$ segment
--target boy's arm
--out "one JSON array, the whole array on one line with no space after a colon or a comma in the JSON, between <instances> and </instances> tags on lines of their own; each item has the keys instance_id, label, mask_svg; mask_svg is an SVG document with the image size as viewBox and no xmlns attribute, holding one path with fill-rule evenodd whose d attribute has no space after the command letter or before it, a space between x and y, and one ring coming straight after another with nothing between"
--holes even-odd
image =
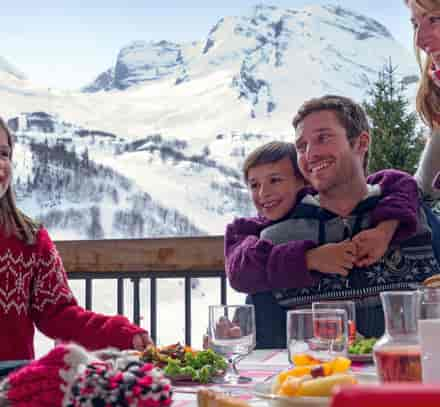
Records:
<instances>
[{"instance_id":1,"label":"boy's arm","mask_svg":"<svg viewBox=\"0 0 440 407\"><path fill-rule=\"evenodd\" d=\"M352 242L357 246L357 255L356 266L361 267L366 267L379 261L383 257L387 250L395 232L399 224L400 223L396 220L381 221L376 227L364 230L353 237Z\"/></svg>"},{"instance_id":2,"label":"boy's arm","mask_svg":"<svg viewBox=\"0 0 440 407\"><path fill-rule=\"evenodd\" d=\"M228 225L225 234L225 270L231 286L238 291L252 293L280 289L307 287L316 285L320 278L318 273L308 271L306 263L306 251L317 246L313 241L292 241L284 244L274 245L270 241L259 238L259 234L265 225L252 227L247 220L239 219Z\"/></svg>"},{"instance_id":3,"label":"boy's arm","mask_svg":"<svg viewBox=\"0 0 440 407\"><path fill-rule=\"evenodd\" d=\"M392 242L398 242L404 240L413 235L417 231L419 202L418 187L414 177L404 172L396 170L384 170L371 175L368 179L368 184L380 184L382 191L382 198L374 209L371 214L371 222L373 227L377 226L384 221L394 220L398 222L398 226L388 223L388 231L396 227L396 231L393 233Z\"/></svg>"}]
</instances>

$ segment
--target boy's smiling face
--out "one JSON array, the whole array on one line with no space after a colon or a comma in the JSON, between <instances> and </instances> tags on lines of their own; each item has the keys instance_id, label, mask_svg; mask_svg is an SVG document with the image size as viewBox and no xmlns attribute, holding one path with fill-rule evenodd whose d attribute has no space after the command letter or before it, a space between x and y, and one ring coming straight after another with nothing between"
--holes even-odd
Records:
<instances>
[{"instance_id":1,"label":"boy's smiling face","mask_svg":"<svg viewBox=\"0 0 440 407\"><path fill-rule=\"evenodd\" d=\"M275 221L280 219L288 213L295 203L298 191L305 186L303 179L295 175L294 169L290 157L286 157L273 163L263 164L250 168L248 172L248 187L251 193L253 202L259 214L270 220Z\"/></svg>"}]
</instances>

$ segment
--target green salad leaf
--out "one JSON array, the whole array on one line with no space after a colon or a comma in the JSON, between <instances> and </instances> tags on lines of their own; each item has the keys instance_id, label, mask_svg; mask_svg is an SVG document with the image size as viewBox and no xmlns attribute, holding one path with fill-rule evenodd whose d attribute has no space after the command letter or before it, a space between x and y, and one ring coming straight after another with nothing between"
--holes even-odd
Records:
<instances>
[{"instance_id":1,"label":"green salad leaf","mask_svg":"<svg viewBox=\"0 0 440 407\"><path fill-rule=\"evenodd\" d=\"M348 350L350 355L351 354L358 355L371 354L373 349L373 347L377 340L378 339L373 337L371 338L361 338L357 339L350 345Z\"/></svg>"},{"instance_id":2,"label":"green salad leaf","mask_svg":"<svg viewBox=\"0 0 440 407\"><path fill-rule=\"evenodd\" d=\"M168 358L164 370L165 374L170 377L177 376L187 376L192 378L192 380L202 383L207 383L217 374L227 369L227 363L222 356L216 353L212 349L200 351L194 353L192 352L186 352L182 361L177 359Z\"/></svg>"}]
</instances>

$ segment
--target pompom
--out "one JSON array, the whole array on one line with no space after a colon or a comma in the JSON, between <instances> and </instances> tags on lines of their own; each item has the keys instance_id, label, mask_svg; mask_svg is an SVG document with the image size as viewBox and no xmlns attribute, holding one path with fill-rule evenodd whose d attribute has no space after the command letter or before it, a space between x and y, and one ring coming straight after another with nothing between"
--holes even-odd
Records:
<instances>
[{"instance_id":1,"label":"pompom","mask_svg":"<svg viewBox=\"0 0 440 407\"><path fill-rule=\"evenodd\" d=\"M113 406L164 407L171 405L172 392L169 380L164 377L162 371L149 364L143 363L138 360L133 360L133 356L123 356L103 362L95 362L88 365L82 374L78 375L70 386L70 390L66 396L65 407L85 407L99 405L108 407Z\"/></svg>"}]
</instances>

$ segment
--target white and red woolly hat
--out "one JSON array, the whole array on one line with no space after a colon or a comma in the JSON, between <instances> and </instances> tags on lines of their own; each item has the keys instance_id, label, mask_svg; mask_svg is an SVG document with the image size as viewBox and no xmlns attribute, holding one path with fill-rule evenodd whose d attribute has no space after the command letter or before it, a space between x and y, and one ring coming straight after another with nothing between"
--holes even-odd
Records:
<instances>
[{"instance_id":1,"label":"white and red woolly hat","mask_svg":"<svg viewBox=\"0 0 440 407\"><path fill-rule=\"evenodd\" d=\"M169 380L164 377L162 371L147 363L140 362L138 358L127 353L114 351L104 361L101 355L88 352L78 345L69 344L56 347L45 356L10 374L0 384L0 407L75 407L113 406L130 407L165 407L170 405L172 393Z\"/></svg>"}]
</instances>

